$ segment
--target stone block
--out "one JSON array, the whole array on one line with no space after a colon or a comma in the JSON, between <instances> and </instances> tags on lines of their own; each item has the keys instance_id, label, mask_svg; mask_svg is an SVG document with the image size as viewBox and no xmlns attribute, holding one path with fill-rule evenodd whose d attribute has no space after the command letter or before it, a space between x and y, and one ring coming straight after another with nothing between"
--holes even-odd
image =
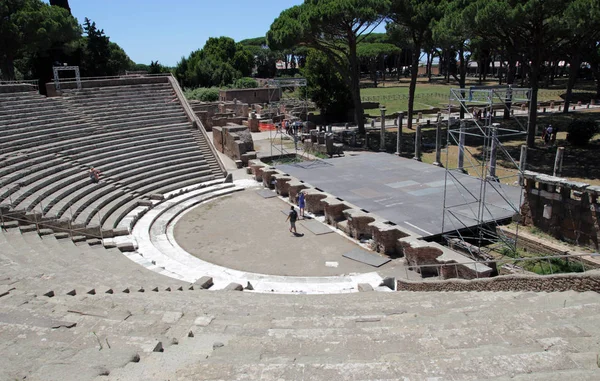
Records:
<instances>
[{"instance_id":1,"label":"stone block","mask_svg":"<svg viewBox=\"0 0 600 381\"><path fill-rule=\"evenodd\" d=\"M349 234L352 238L359 239L370 239L372 236L372 230L370 224L375 221L374 216L361 210L357 209L347 209L343 210L343 214L348 222Z\"/></svg>"},{"instance_id":2,"label":"stone block","mask_svg":"<svg viewBox=\"0 0 600 381\"><path fill-rule=\"evenodd\" d=\"M288 190L289 188L289 181L291 181L291 177L281 174L276 174L271 177L275 180L275 190L277 194L283 197L287 197L289 194Z\"/></svg>"},{"instance_id":3,"label":"stone block","mask_svg":"<svg viewBox=\"0 0 600 381\"><path fill-rule=\"evenodd\" d=\"M347 204L333 197L328 197L323 199L325 219L328 224L333 225L340 221L344 220L345 218L343 211L351 208Z\"/></svg>"},{"instance_id":4,"label":"stone block","mask_svg":"<svg viewBox=\"0 0 600 381\"><path fill-rule=\"evenodd\" d=\"M203 289L208 289L213 286L213 278L208 276L203 276L194 283L194 284L199 286Z\"/></svg>"},{"instance_id":5,"label":"stone block","mask_svg":"<svg viewBox=\"0 0 600 381\"><path fill-rule=\"evenodd\" d=\"M372 286L370 284L366 283L359 283L357 287L358 291L361 292L367 292L372 291L374 290Z\"/></svg>"},{"instance_id":6,"label":"stone block","mask_svg":"<svg viewBox=\"0 0 600 381\"><path fill-rule=\"evenodd\" d=\"M136 250L136 248L134 244L130 242L126 242L124 243L118 243L116 247L122 252L132 252Z\"/></svg>"},{"instance_id":7,"label":"stone block","mask_svg":"<svg viewBox=\"0 0 600 381\"><path fill-rule=\"evenodd\" d=\"M243 291L244 287L240 284L232 282L233 283L228 284L224 289L226 291Z\"/></svg>"}]
</instances>

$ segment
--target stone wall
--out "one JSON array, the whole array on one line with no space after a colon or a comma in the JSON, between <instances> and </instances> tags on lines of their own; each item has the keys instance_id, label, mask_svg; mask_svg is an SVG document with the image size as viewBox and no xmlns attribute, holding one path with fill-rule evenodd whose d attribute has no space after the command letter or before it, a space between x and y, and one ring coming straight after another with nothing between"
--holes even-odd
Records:
<instances>
[{"instance_id":1,"label":"stone wall","mask_svg":"<svg viewBox=\"0 0 600 381\"><path fill-rule=\"evenodd\" d=\"M276 102L280 100L279 89L271 88L254 88L250 89L239 89L221 90L219 93L219 101L230 101L237 100L243 103L251 104L256 103L265 103Z\"/></svg>"},{"instance_id":2,"label":"stone wall","mask_svg":"<svg viewBox=\"0 0 600 381\"><path fill-rule=\"evenodd\" d=\"M397 291L414 291L418 292L427 291L441 292L440 291L458 292L467 291L520 291L549 292L574 291L583 292L587 291L600 292L600 272L596 271L591 271L581 274L564 274L543 276L525 275L513 275L501 276L483 279L468 280L456 279L441 281L433 281L419 282L400 280L397 281Z\"/></svg>"},{"instance_id":3,"label":"stone wall","mask_svg":"<svg viewBox=\"0 0 600 381\"><path fill-rule=\"evenodd\" d=\"M81 86L83 89L90 88L116 86L134 85L143 84L168 83L169 81L167 76L154 76L150 77L128 77L108 79L103 79L81 80ZM47 97L60 95L56 90L54 82L46 83ZM77 89L77 82L61 82L60 86L62 90L68 90Z\"/></svg>"},{"instance_id":4,"label":"stone wall","mask_svg":"<svg viewBox=\"0 0 600 381\"><path fill-rule=\"evenodd\" d=\"M252 136L247 126L214 126L212 130L213 134L213 141L216 149L234 160L241 160L243 164L248 165L248 160L256 158ZM253 152L255 154L251 157Z\"/></svg>"},{"instance_id":5,"label":"stone wall","mask_svg":"<svg viewBox=\"0 0 600 381\"><path fill-rule=\"evenodd\" d=\"M248 104L235 101L231 102L204 102L191 100L189 103L192 109L201 121L206 130L207 131L211 131L213 126L225 126L229 124L233 124L242 125L247 119L249 115L249 110L250 106Z\"/></svg>"},{"instance_id":6,"label":"stone wall","mask_svg":"<svg viewBox=\"0 0 600 381\"><path fill-rule=\"evenodd\" d=\"M600 206L598 196L600 192L600 186L591 186L585 183L575 182L562 178L526 171L523 177L525 191L524 200L520 211L524 225L534 226L558 239L582 245L593 245L598 251L600 239Z\"/></svg>"},{"instance_id":7,"label":"stone wall","mask_svg":"<svg viewBox=\"0 0 600 381\"><path fill-rule=\"evenodd\" d=\"M280 196L287 197L290 202L297 204L297 195L302 190L305 194L306 210L311 213L324 216L325 222L331 225L356 239L370 239L373 250L392 257L400 257L405 256L408 264L427 276L427 269L416 267L423 265L435 265L432 274L438 275L438 269L444 279L457 277L469 279L488 277L493 272L491 268L482 263L472 264L473 260L436 243L422 241L418 235L412 232L403 230L389 221L384 220L374 214L362 210L356 206L311 186L258 160L250 160L249 168L256 181L262 182L264 186L275 190Z\"/></svg>"},{"instance_id":8,"label":"stone wall","mask_svg":"<svg viewBox=\"0 0 600 381\"><path fill-rule=\"evenodd\" d=\"M36 91L37 89L34 85L25 83L20 83L18 84L4 84L0 85L0 94L5 93L12 93L23 92Z\"/></svg>"}]
</instances>

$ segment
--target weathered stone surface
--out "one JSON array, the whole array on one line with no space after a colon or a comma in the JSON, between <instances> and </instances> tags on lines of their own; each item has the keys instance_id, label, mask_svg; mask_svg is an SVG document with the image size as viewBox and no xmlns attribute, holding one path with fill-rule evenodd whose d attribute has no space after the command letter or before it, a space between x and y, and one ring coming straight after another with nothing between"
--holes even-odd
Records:
<instances>
[{"instance_id":1,"label":"weathered stone surface","mask_svg":"<svg viewBox=\"0 0 600 381\"><path fill-rule=\"evenodd\" d=\"M235 283L230 283L223 289L226 291L243 291L243 287L241 284Z\"/></svg>"},{"instance_id":2,"label":"weathered stone surface","mask_svg":"<svg viewBox=\"0 0 600 381\"><path fill-rule=\"evenodd\" d=\"M213 278L208 276L203 276L194 283L203 289L208 289L213 286Z\"/></svg>"}]
</instances>

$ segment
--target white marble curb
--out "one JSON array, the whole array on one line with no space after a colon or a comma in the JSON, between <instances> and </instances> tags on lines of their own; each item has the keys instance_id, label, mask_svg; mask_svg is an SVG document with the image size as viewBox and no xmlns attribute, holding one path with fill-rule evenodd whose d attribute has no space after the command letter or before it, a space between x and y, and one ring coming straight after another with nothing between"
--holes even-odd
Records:
<instances>
[{"instance_id":1,"label":"white marble curb","mask_svg":"<svg viewBox=\"0 0 600 381\"><path fill-rule=\"evenodd\" d=\"M257 186L256 182L238 181L234 183L221 183L195 189L185 193L173 192L171 199L158 203L148 210L137 220L129 236L117 237L116 242L132 242L137 248L137 252L124 253L128 258L149 269L177 279L192 283L204 276L212 276L214 284L210 290L222 289L232 282L239 283L245 287L250 283L253 292L296 294L321 294L358 292L357 285L361 283L369 283L375 290L382 282L381 276L375 272L339 276L317 277L282 276L246 272L227 268L204 261L190 254L178 245L173 235L174 227L180 218L199 204L210 202L234 192Z\"/></svg>"}]
</instances>

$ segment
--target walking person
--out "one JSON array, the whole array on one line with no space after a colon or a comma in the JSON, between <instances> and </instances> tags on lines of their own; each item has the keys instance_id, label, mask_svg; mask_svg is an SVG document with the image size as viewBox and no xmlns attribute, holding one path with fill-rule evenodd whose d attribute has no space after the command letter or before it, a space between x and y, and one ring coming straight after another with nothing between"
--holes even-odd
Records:
<instances>
[{"instance_id":1,"label":"walking person","mask_svg":"<svg viewBox=\"0 0 600 381\"><path fill-rule=\"evenodd\" d=\"M295 209L294 206L291 206L291 208L287 218L286 221L290 220L290 227L289 231L295 233L293 234L297 234L296 225L295 226L296 221L298 218L298 214Z\"/></svg>"}]
</instances>

